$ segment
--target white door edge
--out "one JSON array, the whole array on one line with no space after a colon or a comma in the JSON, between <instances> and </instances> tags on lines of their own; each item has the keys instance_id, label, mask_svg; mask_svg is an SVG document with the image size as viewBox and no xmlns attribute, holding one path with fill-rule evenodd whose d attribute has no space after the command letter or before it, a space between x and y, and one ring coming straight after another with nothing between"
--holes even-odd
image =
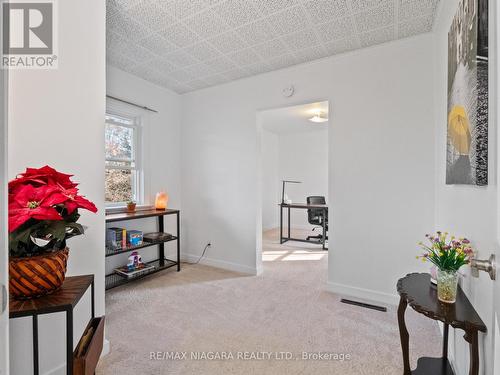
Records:
<instances>
[{"instance_id":1,"label":"white door edge","mask_svg":"<svg viewBox=\"0 0 500 375\"><path fill-rule=\"evenodd\" d=\"M8 282L8 264L7 221L7 119L8 72L6 70L0 70L0 375L9 375L9 335L8 326L9 322L8 317L8 291L6 294ZM2 31L0 27L0 40L3 40Z\"/></svg>"}]
</instances>

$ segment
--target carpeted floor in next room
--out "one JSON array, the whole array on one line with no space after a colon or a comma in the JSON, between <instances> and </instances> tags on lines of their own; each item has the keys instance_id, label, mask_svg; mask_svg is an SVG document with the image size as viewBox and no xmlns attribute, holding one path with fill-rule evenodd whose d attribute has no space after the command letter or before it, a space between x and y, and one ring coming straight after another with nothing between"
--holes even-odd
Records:
<instances>
[{"instance_id":1,"label":"carpeted floor in next room","mask_svg":"<svg viewBox=\"0 0 500 375\"><path fill-rule=\"evenodd\" d=\"M339 303L339 296L326 291L328 255L317 246L300 243L279 244L277 230L264 233L263 249L264 271L261 276L249 276L206 266L184 264L181 273L168 271L154 275L132 284L109 291L106 297L107 336L111 344L111 353L101 360L97 375L190 374L268 374L279 375L340 374L344 375L377 374L386 375L403 373L396 309L392 307L385 313ZM439 356L441 339L437 324L407 309L407 317L413 368L419 355ZM254 356L258 352L279 352L292 353L294 360L247 360L237 359L238 352L248 352ZM301 360L302 352L324 352L350 355L350 360ZM235 357L227 360L196 360L190 358L192 352L213 352ZM187 358L151 360L151 352L186 352Z\"/></svg>"}]
</instances>

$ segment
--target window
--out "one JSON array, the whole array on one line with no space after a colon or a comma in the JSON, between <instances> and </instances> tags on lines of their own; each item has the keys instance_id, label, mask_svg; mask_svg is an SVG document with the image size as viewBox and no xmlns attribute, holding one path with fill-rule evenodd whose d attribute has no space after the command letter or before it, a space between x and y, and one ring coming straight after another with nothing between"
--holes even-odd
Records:
<instances>
[{"instance_id":1,"label":"window","mask_svg":"<svg viewBox=\"0 0 500 375\"><path fill-rule=\"evenodd\" d=\"M129 201L134 201L139 204L143 204L142 177L140 159L140 130L138 118L129 118L115 115L107 114L105 126L105 199L107 207L122 206Z\"/></svg>"}]
</instances>

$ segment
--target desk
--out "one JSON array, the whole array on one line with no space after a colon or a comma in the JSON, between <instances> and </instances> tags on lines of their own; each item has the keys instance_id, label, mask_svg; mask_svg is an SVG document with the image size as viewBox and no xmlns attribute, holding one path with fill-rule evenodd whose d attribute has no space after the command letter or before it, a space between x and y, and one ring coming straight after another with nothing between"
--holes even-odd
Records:
<instances>
[{"instance_id":1,"label":"desk","mask_svg":"<svg viewBox=\"0 0 500 375\"><path fill-rule=\"evenodd\" d=\"M328 212L328 206L326 205L307 204L297 203L285 204L287 203L280 203L280 245L288 241L295 241L313 243L318 243L317 241L313 241L305 239L292 238L290 231L291 226L290 213L291 209L305 209L303 210L312 209L323 209L324 218L327 218ZM283 210L287 208L288 214L288 233L287 237L283 237ZM322 229L323 229L322 238L319 243L321 243L324 250L326 250L326 220L323 220L323 224Z\"/></svg>"},{"instance_id":2,"label":"desk","mask_svg":"<svg viewBox=\"0 0 500 375\"><path fill-rule=\"evenodd\" d=\"M89 287L91 288L91 318L95 318L94 291L94 275L84 275L80 276L66 277L66 278L61 288L53 293L39 298L26 300L20 300L10 299L9 309L10 319L31 316L33 329L33 367L35 375L39 375L38 330L38 316L51 313L62 312L66 312L66 373L69 375L73 374L73 310Z\"/></svg>"}]
</instances>

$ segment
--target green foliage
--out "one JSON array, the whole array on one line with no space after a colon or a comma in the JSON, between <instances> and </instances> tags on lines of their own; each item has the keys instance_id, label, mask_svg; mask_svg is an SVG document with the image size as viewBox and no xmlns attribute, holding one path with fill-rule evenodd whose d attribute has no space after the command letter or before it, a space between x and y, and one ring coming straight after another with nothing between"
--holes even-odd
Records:
<instances>
[{"instance_id":1,"label":"green foliage","mask_svg":"<svg viewBox=\"0 0 500 375\"><path fill-rule=\"evenodd\" d=\"M9 234L9 243L10 255L15 257L32 256L66 247L66 240L74 236L79 235L84 233L84 229L82 225L76 222L80 216L76 210L69 215L62 212L63 220L57 221L50 220L40 221L31 219L27 222L18 230ZM40 246L35 243L31 238L49 241L46 245Z\"/></svg>"},{"instance_id":2,"label":"green foliage","mask_svg":"<svg viewBox=\"0 0 500 375\"><path fill-rule=\"evenodd\" d=\"M470 241L465 238L456 238L452 235L449 240L447 232L443 233L438 231L436 235L426 235L429 241L429 246L421 242L419 244L425 252L420 258L430 261L441 270L446 271L458 271L460 267L469 263L471 258L473 257L474 251L470 245Z\"/></svg>"}]
</instances>

